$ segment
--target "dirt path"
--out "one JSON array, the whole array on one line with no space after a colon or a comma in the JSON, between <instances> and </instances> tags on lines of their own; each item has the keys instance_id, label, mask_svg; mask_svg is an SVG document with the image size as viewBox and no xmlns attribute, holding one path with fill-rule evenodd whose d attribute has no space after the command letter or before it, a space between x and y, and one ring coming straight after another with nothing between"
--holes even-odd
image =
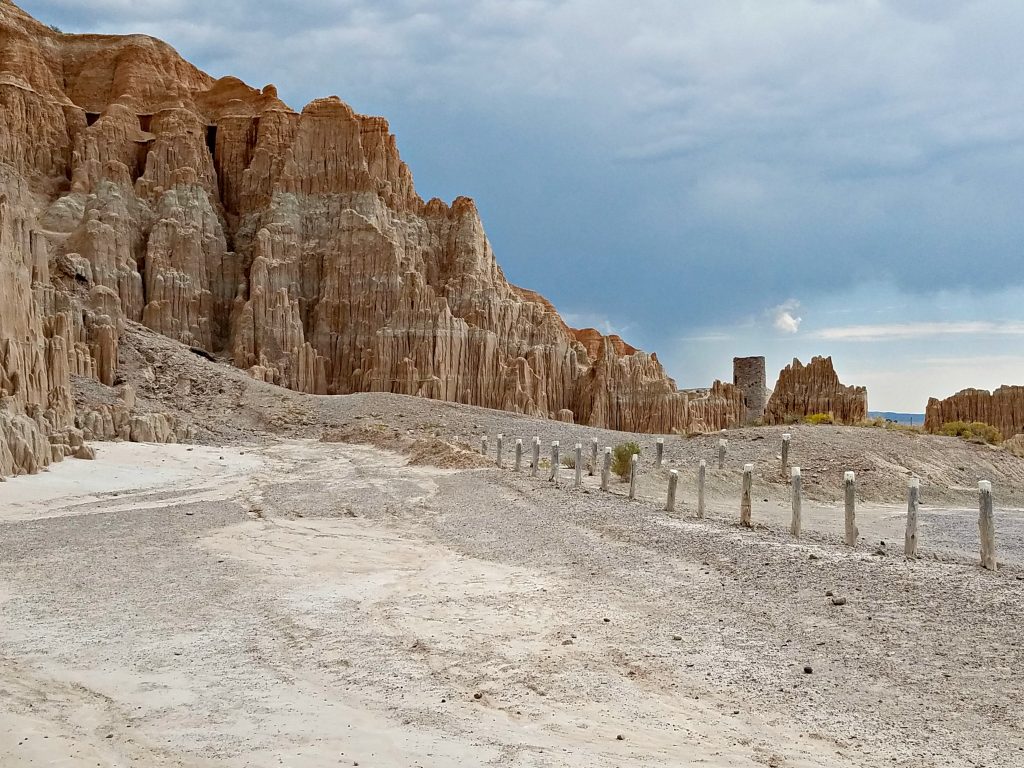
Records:
<instances>
[{"instance_id":1,"label":"dirt path","mask_svg":"<svg viewBox=\"0 0 1024 768\"><path fill-rule=\"evenodd\" d=\"M824 522L797 545L776 526L743 532L731 524L731 500L714 495L710 520L669 519L655 507L488 470L458 472L406 465L403 457L364 446L285 441L257 447L101 446L98 462L65 462L45 478L20 478L0 488L0 766L126 766L505 766L1014 766L1024 760L1020 700L1022 571L1013 563L995 575L958 562L915 562L835 545L827 506L810 508ZM825 590L849 599L835 607ZM948 538L961 546L959 521Z\"/></svg>"}]
</instances>

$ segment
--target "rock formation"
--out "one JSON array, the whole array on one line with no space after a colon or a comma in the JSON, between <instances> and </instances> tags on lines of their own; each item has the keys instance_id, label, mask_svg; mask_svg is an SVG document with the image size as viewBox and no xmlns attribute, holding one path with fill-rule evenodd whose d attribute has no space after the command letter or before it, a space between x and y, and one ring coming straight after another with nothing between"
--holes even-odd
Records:
<instances>
[{"instance_id":1,"label":"rock formation","mask_svg":"<svg viewBox=\"0 0 1024 768\"><path fill-rule=\"evenodd\" d=\"M813 414L822 413L831 415L836 423L857 424L867 418L867 391L865 387L846 386L841 383L834 369L831 357L814 357L806 367L797 359L781 371L776 385L768 402L765 418L767 424L783 424L795 422Z\"/></svg>"},{"instance_id":2,"label":"rock formation","mask_svg":"<svg viewBox=\"0 0 1024 768\"><path fill-rule=\"evenodd\" d=\"M742 393L744 404L743 424L750 425L759 423L763 420L767 404L768 396L765 361L763 356L755 357L733 357L733 383Z\"/></svg>"},{"instance_id":3,"label":"rock formation","mask_svg":"<svg viewBox=\"0 0 1024 768\"><path fill-rule=\"evenodd\" d=\"M932 432L937 431L943 424L954 421L975 422L982 422L998 428L1004 438L1010 438L1020 433L1024 433L1024 386L1008 386L1004 385L991 392L977 389L965 389L948 398L942 399L930 398L926 407L925 430Z\"/></svg>"},{"instance_id":4,"label":"rock formation","mask_svg":"<svg viewBox=\"0 0 1024 768\"><path fill-rule=\"evenodd\" d=\"M717 402L733 402L722 384L712 399L693 402L665 373L657 358L591 329L571 330L543 297L507 283L493 253L473 201L460 197L451 204L419 198L385 119L360 115L335 97L316 100L297 113L281 102L273 85L257 90L232 77L214 79L180 58L170 46L147 36L64 35L38 23L7 0L0 0L0 388L6 394L4 440L16 440L21 457L37 440L24 416L45 436L73 427L76 420L68 382L73 375L115 384L120 334L129 320L230 361L260 379L305 393L340 394L369 390L402 393L628 430L662 432L736 422L733 411L714 412Z\"/></svg>"}]
</instances>

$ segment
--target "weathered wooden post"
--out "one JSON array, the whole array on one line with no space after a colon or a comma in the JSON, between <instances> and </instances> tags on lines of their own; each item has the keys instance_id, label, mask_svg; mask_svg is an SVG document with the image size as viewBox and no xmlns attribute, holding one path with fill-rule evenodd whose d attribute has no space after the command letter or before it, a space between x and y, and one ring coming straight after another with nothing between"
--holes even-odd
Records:
<instances>
[{"instance_id":1,"label":"weathered wooden post","mask_svg":"<svg viewBox=\"0 0 1024 768\"><path fill-rule=\"evenodd\" d=\"M480 454L486 456L488 451L488 439L486 435L481 436L480 450Z\"/></svg>"},{"instance_id":2,"label":"weathered wooden post","mask_svg":"<svg viewBox=\"0 0 1024 768\"><path fill-rule=\"evenodd\" d=\"M638 458L638 454L632 454L630 460L630 474L629 479L630 485L628 498L631 500L635 500Z\"/></svg>"},{"instance_id":3,"label":"weathered wooden post","mask_svg":"<svg viewBox=\"0 0 1024 768\"><path fill-rule=\"evenodd\" d=\"M745 527L751 527L752 507L752 502L751 498L752 492L753 473L754 465L749 463L744 465L742 484L742 489L740 513L740 524Z\"/></svg>"},{"instance_id":4,"label":"weathered wooden post","mask_svg":"<svg viewBox=\"0 0 1024 768\"><path fill-rule=\"evenodd\" d=\"M575 462L574 466L575 472L575 479L574 486L579 489L582 485L582 472L583 468L582 455L582 447L581 443L576 443L574 449L574 458Z\"/></svg>"},{"instance_id":5,"label":"weathered wooden post","mask_svg":"<svg viewBox=\"0 0 1024 768\"><path fill-rule=\"evenodd\" d=\"M800 467L793 467L791 470L791 495L792 511L790 531L793 536L799 538L801 533L802 517L802 480Z\"/></svg>"},{"instance_id":6,"label":"weathered wooden post","mask_svg":"<svg viewBox=\"0 0 1024 768\"><path fill-rule=\"evenodd\" d=\"M918 478L910 478L908 482L908 506L905 537L905 558L915 558L918 541L917 535L920 482Z\"/></svg>"},{"instance_id":7,"label":"weathered wooden post","mask_svg":"<svg viewBox=\"0 0 1024 768\"><path fill-rule=\"evenodd\" d=\"M784 477L787 472L789 464L789 452L791 440L791 436L788 432L782 435L781 462L781 470Z\"/></svg>"},{"instance_id":8,"label":"weathered wooden post","mask_svg":"<svg viewBox=\"0 0 1024 768\"><path fill-rule=\"evenodd\" d=\"M664 448L664 438L657 438L656 443L656 467L661 468L663 464Z\"/></svg>"},{"instance_id":9,"label":"weathered wooden post","mask_svg":"<svg viewBox=\"0 0 1024 768\"><path fill-rule=\"evenodd\" d=\"M844 475L845 499L845 544L850 547L855 547L859 533L855 521L856 494L855 489L855 473L851 471L847 471Z\"/></svg>"},{"instance_id":10,"label":"weathered wooden post","mask_svg":"<svg viewBox=\"0 0 1024 768\"><path fill-rule=\"evenodd\" d=\"M992 486L990 481L979 481L979 526L981 542L981 566L992 571L997 571L997 562L995 544L995 533L993 509Z\"/></svg>"},{"instance_id":11,"label":"weathered wooden post","mask_svg":"<svg viewBox=\"0 0 1024 768\"><path fill-rule=\"evenodd\" d=\"M698 475L698 488L697 517L702 519L705 515L705 489L706 469L707 465L706 461L702 459L699 464Z\"/></svg>"},{"instance_id":12,"label":"weathered wooden post","mask_svg":"<svg viewBox=\"0 0 1024 768\"><path fill-rule=\"evenodd\" d=\"M498 434L496 438L496 462L498 467L503 469L503 434Z\"/></svg>"},{"instance_id":13,"label":"weathered wooden post","mask_svg":"<svg viewBox=\"0 0 1024 768\"><path fill-rule=\"evenodd\" d=\"M559 441L553 441L551 445L551 471L549 481L553 482L556 486L558 483L559 475L560 453Z\"/></svg>"},{"instance_id":14,"label":"weathered wooden post","mask_svg":"<svg viewBox=\"0 0 1024 768\"><path fill-rule=\"evenodd\" d=\"M675 511L676 496L678 481L678 470L670 470L669 476L669 480L667 497L666 510L669 514L673 514Z\"/></svg>"},{"instance_id":15,"label":"weathered wooden post","mask_svg":"<svg viewBox=\"0 0 1024 768\"><path fill-rule=\"evenodd\" d=\"M601 490L608 491L610 477L612 458L612 447L605 447L601 479Z\"/></svg>"},{"instance_id":16,"label":"weathered wooden post","mask_svg":"<svg viewBox=\"0 0 1024 768\"><path fill-rule=\"evenodd\" d=\"M594 476L597 470L598 450L598 438L591 438L591 460L589 468L589 476Z\"/></svg>"},{"instance_id":17,"label":"weathered wooden post","mask_svg":"<svg viewBox=\"0 0 1024 768\"><path fill-rule=\"evenodd\" d=\"M728 440L724 438L720 438L718 446L718 469L723 469L724 467L727 449Z\"/></svg>"},{"instance_id":18,"label":"weathered wooden post","mask_svg":"<svg viewBox=\"0 0 1024 768\"><path fill-rule=\"evenodd\" d=\"M515 461L514 466L514 471L518 473L521 471L523 448L523 443L522 439L516 439L514 450Z\"/></svg>"},{"instance_id":19,"label":"weathered wooden post","mask_svg":"<svg viewBox=\"0 0 1024 768\"><path fill-rule=\"evenodd\" d=\"M540 455L540 441L539 436L534 436L532 444L532 459L531 476L536 477L538 476Z\"/></svg>"}]
</instances>

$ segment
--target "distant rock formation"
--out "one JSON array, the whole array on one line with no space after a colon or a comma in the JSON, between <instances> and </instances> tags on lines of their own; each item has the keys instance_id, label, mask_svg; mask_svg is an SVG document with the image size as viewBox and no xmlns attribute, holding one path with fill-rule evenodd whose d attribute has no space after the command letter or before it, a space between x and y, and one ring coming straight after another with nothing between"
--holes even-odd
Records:
<instances>
[{"instance_id":1,"label":"distant rock formation","mask_svg":"<svg viewBox=\"0 0 1024 768\"><path fill-rule=\"evenodd\" d=\"M965 389L945 399L930 398L926 407L925 429L930 432L937 432L943 424L954 421L975 422L982 422L997 428L1004 438L1010 438L1020 433L1024 433L1024 386L1010 386L1004 385L991 392L978 389Z\"/></svg>"},{"instance_id":2,"label":"distant rock formation","mask_svg":"<svg viewBox=\"0 0 1024 768\"><path fill-rule=\"evenodd\" d=\"M765 359L762 355L754 357L733 357L733 383L742 393L744 405L743 425L753 425L759 423L763 420L766 410L768 395Z\"/></svg>"},{"instance_id":3,"label":"distant rock formation","mask_svg":"<svg viewBox=\"0 0 1024 768\"><path fill-rule=\"evenodd\" d=\"M568 420L581 424L651 432L690 431L708 424L735 423L728 392L694 401L666 375L657 357L592 329L571 330L545 298L508 283L496 261L472 200L421 200L384 119L359 115L336 97L317 99L297 114L279 99L273 85L257 90L230 76L216 80L180 58L170 46L147 36L64 35L40 24L6 0L0 0L0 392L6 394L4 440L15 440L19 457L31 443L47 454L23 416L46 436L76 424L68 377L82 375L112 386L117 375L119 339L127 321L135 321L190 346L216 354L268 382L306 393L395 392ZM139 429L141 435L169 434L166 429Z\"/></svg>"},{"instance_id":4,"label":"distant rock formation","mask_svg":"<svg viewBox=\"0 0 1024 768\"><path fill-rule=\"evenodd\" d=\"M805 366L797 358L780 372L779 378L767 406L765 420L767 424L785 424L801 420L808 416L819 413L830 414L836 423L857 424L867 418L867 391L865 387L846 386L841 383L834 369L831 357L815 357Z\"/></svg>"}]
</instances>

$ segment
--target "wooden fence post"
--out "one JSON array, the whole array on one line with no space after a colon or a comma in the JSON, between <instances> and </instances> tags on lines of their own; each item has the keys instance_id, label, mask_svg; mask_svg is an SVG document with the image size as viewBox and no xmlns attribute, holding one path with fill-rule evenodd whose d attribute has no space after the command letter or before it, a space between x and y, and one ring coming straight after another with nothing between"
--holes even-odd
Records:
<instances>
[{"instance_id":1,"label":"wooden fence post","mask_svg":"<svg viewBox=\"0 0 1024 768\"><path fill-rule=\"evenodd\" d=\"M859 533L855 522L856 506L855 473L851 471L847 471L844 475L845 517L845 544L850 547L855 547Z\"/></svg>"},{"instance_id":2,"label":"wooden fence post","mask_svg":"<svg viewBox=\"0 0 1024 768\"><path fill-rule=\"evenodd\" d=\"M559 441L553 441L551 445L551 471L549 479L552 482L557 486L559 478L560 450Z\"/></svg>"},{"instance_id":3,"label":"wooden fence post","mask_svg":"<svg viewBox=\"0 0 1024 768\"><path fill-rule=\"evenodd\" d=\"M915 558L918 544L918 515L920 484L919 478L910 478L908 482L908 506L905 537L905 557L909 559Z\"/></svg>"},{"instance_id":4,"label":"wooden fence post","mask_svg":"<svg viewBox=\"0 0 1024 768\"><path fill-rule=\"evenodd\" d=\"M498 467L503 469L503 434L498 434L496 438L496 462Z\"/></svg>"},{"instance_id":5,"label":"wooden fence post","mask_svg":"<svg viewBox=\"0 0 1024 768\"><path fill-rule=\"evenodd\" d=\"M797 538L800 537L802 521L802 480L800 467L793 467L791 470L791 498L792 510L790 531L792 535Z\"/></svg>"},{"instance_id":6,"label":"wooden fence post","mask_svg":"<svg viewBox=\"0 0 1024 768\"><path fill-rule=\"evenodd\" d=\"M589 476L594 476L597 471L598 449L598 438L591 438L591 461L589 467Z\"/></svg>"},{"instance_id":7,"label":"wooden fence post","mask_svg":"<svg viewBox=\"0 0 1024 768\"><path fill-rule=\"evenodd\" d=\"M781 470L784 477L787 472L789 464L789 453L791 440L791 436L788 432L782 435L781 462Z\"/></svg>"},{"instance_id":8,"label":"wooden fence post","mask_svg":"<svg viewBox=\"0 0 1024 768\"><path fill-rule=\"evenodd\" d=\"M706 471L707 465L706 461L702 459L699 464L698 475L698 490L697 517L704 518L706 510L705 507L705 489Z\"/></svg>"},{"instance_id":9,"label":"wooden fence post","mask_svg":"<svg viewBox=\"0 0 1024 768\"><path fill-rule=\"evenodd\" d=\"M636 480L637 476L638 454L632 454L630 461L630 478L629 499L634 501L636 493Z\"/></svg>"},{"instance_id":10,"label":"wooden fence post","mask_svg":"<svg viewBox=\"0 0 1024 768\"><path fill-rule=\"evenodd\" d=\"M751 527L752 509L752 486L754 465L749 463L744 466L742 484L742 490L740 510L740 525L746 527Z\"/></svg>"},{"instance_id":11,"label":"wooden fence post","mask_svg":"<svg viewBox=\"0 0 1024 768\"><path fill-rule=\"evenodd\" d=\"M612 457L612 447L605 447L601 479L601 490L608 491L609 485Z\"/></svg>"},{"instance_id":12,"label":"wooden fence post","mask_svg":"<svg viewBox=\"0 0 1024 768\"><path fill-rule=\"evenodd\" d=\"M574 457L575 463L574 467L575 471L575 479L574 486L579 489L582 485L582 473L583 469L582 452L582 447L581 443L576 443L574 449Z\"/></svg>"},{"instance_id":13,"label":"wooden fence post","mask_svg":"<svg viewBox=\"0 0 1024 768\"><path fill-rule=\"evenodd\" d=\"M992 492L992 486L990 481L979 481L979 527L981 543L981 566L992 571L997 571L997 562L995 544L995 533Z\"/></svg>"},{"instance_id":14,"label":"wooden fence post","mask_svg":"<svg viewBox=\"0 0 1024 768\"><path fill-rule=\"evenodd\" d=\"M664 438L657 438L656 443L656 467L661 468L663 464L664 450Z\"/></svg>"},{"instance_id":15,"label":"wooden fence post","mask_svg":"<svg viewBox=\"0 0 1024 768\"><path fill-rule=\"evenodd\" d=\"M523 443L522 439L516 439L514 450L515 461L514 470L517 473L521 471L523 448Z\"/></svg>"},{"instance_id":16,"label":"wooden fence post","mask_svg":"<svg viewBox=\"0 0 1024 768\"><path fill-rule=\"evenodd\" d=\"M532 444L532 459L531 476L536 477L538 476L540 455L540 441L539 436L534 436Z\"/></svg>"},{"instance_id":17,"label":"wooden fence post","mask_svg":"<svg viewBox=\"0 0 1024 768\"><path fill-rule=\"evenodd\" d=\"M488 439L486 435L481 435L480 450L481 455L487 456L488 451Z\"/></svg>"},{"instance_id":18,"label":"wooden fence post","mask_svg":"<svg viewBox=\"0 0 1024 768\"><path fill-rule=\"evenodd\" d=\"M724 467L726 456L728 441L726 438L720 438L718 446L718 469L723 469Z\"/></svg>"},{"instance_id":19,"label":"wooden fence post","mask_svg":"<svg viewBox=\"0 0 1024 768\"><path fill-rule=\"evenodd\" d=\"M678 471L673 469L669 473L669 480L666 507L666 511L670 514L674 514L675 510L676 496L678 481Z\"/></svg>"}]
</instances>

